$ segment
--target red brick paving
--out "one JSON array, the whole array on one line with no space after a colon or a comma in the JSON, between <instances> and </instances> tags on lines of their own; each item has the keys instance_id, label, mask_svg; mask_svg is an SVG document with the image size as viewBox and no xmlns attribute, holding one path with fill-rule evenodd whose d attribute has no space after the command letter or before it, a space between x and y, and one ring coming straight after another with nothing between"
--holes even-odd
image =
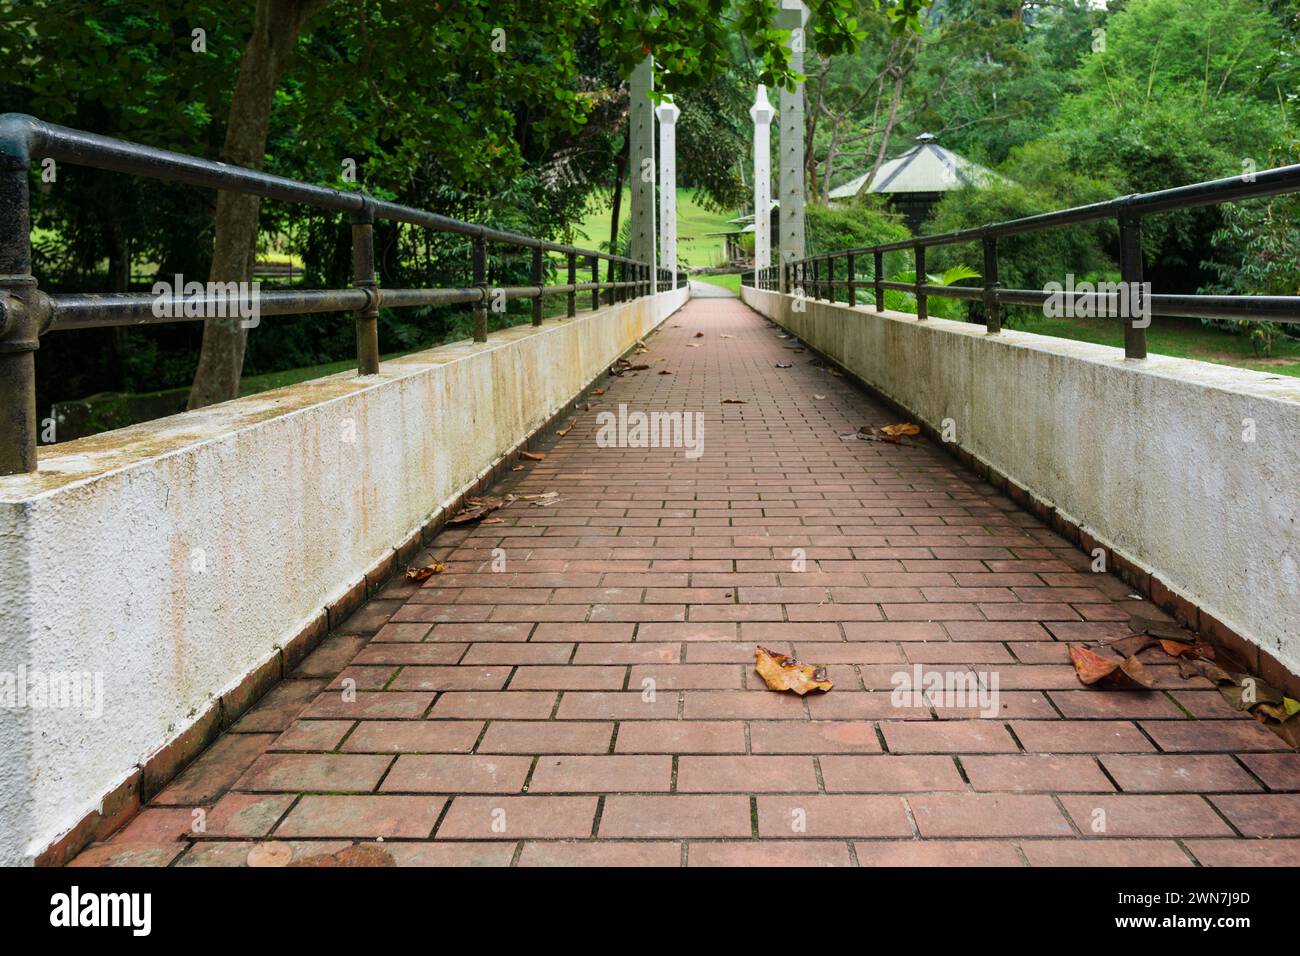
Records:
<instances>
[{"instance_id":1,"label":"red brick paving","mask_svg":"<svg viewBox=\"0 0 1300 956\"><path fill-rule=\"evenodd\" d=\"M1129 634L1130 614L1165 620L1117 579L1090 573L1090 559L934 447L844 441L840 437L893 417L737 301L695 300L648 340L647 371L608 381L567 434L501 488L518 494L559 493L545 508L522 500L497 513L502 522L445 532L423 557L446 561L446 572L416 587L396 578L112 839L81 854L78 865L243 865L259 839L286 841L296 859L373 839L407 865L1295 865L1300 862L1300 759L1268 731L1226 707L1205 681L1186 682L1166 663L1151 664L1160 689L1138 693L1082 689L1069 666L1063 642ZM704 412L704 455L687 459L683 449L597 447L597 412L629 410ZM751 668L754 642L828 665L835 690L807 700L765 691ZM921 669L1000 688L996 716L983 716L976 700L890 699L895 675Z\"/></svg>"}]
</instances>

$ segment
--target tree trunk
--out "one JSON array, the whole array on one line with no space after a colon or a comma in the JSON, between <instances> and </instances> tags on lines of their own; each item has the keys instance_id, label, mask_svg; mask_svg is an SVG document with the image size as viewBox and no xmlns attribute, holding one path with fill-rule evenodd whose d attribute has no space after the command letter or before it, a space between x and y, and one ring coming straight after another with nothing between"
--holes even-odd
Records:
<instances>
[{"instance_id":1,"label":"tree trunk","mask_svg":"<svg viewBox=\"0 0 1300 956\"><path fill-rule=\"evenodd\" d=\"M630 150L630 133L625 137L623 146L616 158L610 234L610 251L613 256L618 254L618 241L623 183ZM607 282L613 281L614 275L614 264L612 260L607 263Z\"/></svg>"},{"instance_id":2,"label":"tree trunk","mask_svg":"<svg viewBox=\"0 0 1300 956\"><path fill-rule=\"evenodd\" d=\"M263 166L273 100L305 22L329 4L329 0L257 0L254 28L244 52L231 104L222 158L225 163L256 169ZM256 253L260 199L250 195L221 191L217 196L213 258L208 279L213 282L251 282ZM191 410L237 397L244 356L246 331L237 317L205 319L200 358L188 404Z\"/></svg>"}]
</instances>

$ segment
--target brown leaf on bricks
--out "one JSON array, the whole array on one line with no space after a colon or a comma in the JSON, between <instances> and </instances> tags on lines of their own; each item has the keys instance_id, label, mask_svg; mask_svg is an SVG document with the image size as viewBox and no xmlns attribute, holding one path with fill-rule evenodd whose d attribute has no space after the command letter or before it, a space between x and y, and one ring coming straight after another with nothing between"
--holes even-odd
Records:
<instances>
[{"instance_id":1,"label":"brown leaf on bricks","mask_svg":"<svg viewBox=\"0 0 1300 956\"><path fill-rule=\"evenodd\" d=\"M351 846L332 854L318 854L290 863L289 867L309 867L313 868L324 867L330 868L337 867L395 867L397 863L388 851L372 846Z\"/></svg>"},{"instance_id":2,"label":"brown leaf on bricks","mask_svg":"<svg viewBox=\"0 0 1300 956\"><path fill-rule=\"evenodd\" d=\"M527 451L520 451L520 458L531 461L539 461L544 460L546 456L545 453L538 453Z\"/></svg>"},{"instance_id":3,"label":"brown leaf on bricks","mask_svg":"<svg viewBox=\"0 0 1300 956\"><path fill-rule=\"evenodd\" d=\"M1193 676L1202 676L1217 684L1230 684L1234 683L1232 676L1216 664L1210 661L1197 658L1184 657L1179 658L1178 664L1180 676L1186 679Z\"/></svg>"},{"instance_id":4,"label":"brown leaf on bricks","mask_svg":"<svg viewBox=\"0 0 1300 956\"><path fill-rule=\"evenodd\" d=\"M748 403L744 400L734 399L723 399L720 404L744 404Z\"/></svg>"},{"instance_id":5,"label":"brown leaf on bricks","mask_svg":"<svg viewBox=\"0 0 1300 956\"><path fill-rule=\"evenodd\" d=\"M702 332L697 332L694 334L694 338L700 338L704 337L704 333Z\"/></svg>"},{"instance_id":6,"label":"brown leaf on bricks","mask_svg":"<svg viewBox=\"0 0 1300 956\"><path fill-rule=\"evenodd\" d=\"M674 373L668 370L662 370L657 374L662 375L671 375Z\"/></svg>"},{"instance_id":7,"label":"brown leaf on bricks","mask_svg":"<svg viewBox=\"0 0 1300 956\"><path fill-rule=\"evenodd\" d=\"M1131 688L1135 686L1150 689L1154 684L1154 680L1137 658L1132 656L1119 660L1105 657L1077 644L1070 644L1068 650L1080 681L1089 686L1102 682L1121 688Z\"/></svg>"},{"instance_id":8,"label":"brown leaf on bricks","mask_svg":"<svg viewBox=\"0 0 1300 956\"><path fill-rule=\"evenodd\" d=\"M1211 660L1215 659L1215 652L1213 646L1207 643L1197 643L1189 644L1170 639L1160 639L1159 643L1166 653L1172 656L1177 657L1186 655Z\"/></svg>"},{"instance_id":9,"label":"brown leaf on bricks","mask_svg":"<svg viewBox=\"0 0 1300 956\"><path fill-rule=\"evenodd\" d=\"M293 850L288 844L281 842L266 842L255 845L248 853L246 857L246 862L249 867L286 867L293 858Z\"/></svg>"},{"instance_id":10,"label":"brown leaf on bricks","mask_svg":"<svg viewBox=\"0 0 1300 956\"><path fill-rule=\"evenodd\" d=\"M791 368L794 366L790 363L775 363L775 368L782 369Z\"/></svg>"},{"instance_id":11,"label":"brown leaf on bricks","mask_svg":"<svg viewBox=\"0 0 1300 956\"><path fill-rule=\"evenodd\" d=\"M1115 673L1116 683L1123 684L1123 680L1118 677L1122 674L1132 683L1147 689L1154 688L1155 678L1149 673L1141 662L1135 657L1127 657L1119 665L1119 669Z\"/></svg>"},{"instance_id":12,"label":"brown leaf on bricks","mask_svg":"<svg viewBox=\"0 0 1300 956\"><path fill-rule=\"evenodd\" d=\"M915 436L920 434L920 429L917 425L910 423L901 423L899 424L884 426L877 430L881 435L897 438L905 436Z\"/></svg>"},{"instance_id":13,"label":"brown leaf on bricks","mask_svg":"<svg viewBox=\"0 0 1300 956\"><path fill-rule=\"evenodd\" d=\"M1118 661L1104 657L1080 645L1071 644L1067 647L1077 675L1082 683L1086 685L1091 685L1109 676L1118 666Z\"/></svg>"},{"instance_id":14,"label":"brown leaf on bricks","mask_svg":"<svg viewBox=\"0 0 1300 956\"><path fill-rule=\"evenodd\" d=\"M1285 695L1277 688L1260 679L1244 674L1232 675L1232 682L1221 684L1219 688L1221 694L1239 711L1252 711L1261 705L1283 708L1285 703Z\"/></svg>"},{"instance_id":15,"label":"brown leaf on bricks","mask_svg":"<svg viewBox=\"0 0 1300 956\"><path fill-rule=\"evenodd\" d=\"M466 499L466 506L453 516L447 519L446 524L451 525L465 524L483 520L487 515L501 507L504 503L503 499L495 497L479 498L471 497ZM522 452L521 456L529 456L529 452Z\"/></svg>"},{"instance_id":16,"label":"brown leaf on bricks","mask_svg":"<svg viewBox=\"0 0 1300 956\"><path fill-rule=\"evenodd\" d=\"M591 394L595 396L599 396L604 395L606 390L603 388L597 388L592 390Z\"/></svg>"},{"instance_id":17,"label":"brown leaf on bricks","mask_svg":"<svg viewBox=\"0 0 1300 956\"><path fill-rule=\"evenodd\" d=\"M1177 624L1162 622L1148 622L1144 629L1144 633L1163 641L1167 640L1185 643L1195 643L1196 639L1193 633Z\"/></svg>"},{"instance_id":18,"label":"brown leaf on bricks","mask_svg":"<svg viewBox=\"0 0 1300 956\"><path fill-rule=\"evenodd\" d=\"M1149 647L1154 646L1157 642L1152 638L1144 634L1137 634L1105 642L1102 646L1112 650L1124 657L1134 656Z\"/></svg>"},{"instance_id":19,"label":"brown leaf on bricks","mask_svg":"<svg viewBox=\"0 0 1300 956\"><path fill-rule=\"evenodd\" d=\"M1277 733L1281 739L1294 749L1300 749L1300 714L1294 714L1279 724L1269 724L1270 729Z\"/></svg>"},{"instance_id":20,"label":"brown leaf on bricks","mask_svg":"<svg viewBox=\"0 0 1300 956\"><path fill-rule=\"evenodd\" d=\"M442 574L445 570L445 563L436 560L433 564L423 567L412 566L407 568L406 573L407 580L414 582L421 582L436 574Z\"/></svg>"},{"instance_id":21,"label":"brown leaf on bricks","mask_svg":"<svg viewBox=\"0 0 1300 956\"><path fill-rule=\"evenodd\" d=\"M827 675L825 667L803 664L792 657L770 651L760 646L755 647L755 667L769 689L776 691L790 690L802 696L812 690L829 691L833 686Z\"/></svg>"}]
</instances>

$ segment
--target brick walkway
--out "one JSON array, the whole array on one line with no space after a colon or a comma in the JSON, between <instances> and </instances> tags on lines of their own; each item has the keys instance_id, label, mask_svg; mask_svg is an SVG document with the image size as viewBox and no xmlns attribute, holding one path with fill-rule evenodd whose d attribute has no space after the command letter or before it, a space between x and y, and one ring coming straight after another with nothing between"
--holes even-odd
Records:
<instances>
[{"instance_id":1,"label":"brick walkway","mask_svg":"<svg viewBox=\"0 0 1300 956\"><path fill-rule=\"evenodd\" d=\"M889 415L733 298L694 301L648 341L651 370L611 381L569 432L499 490L560 496L548 507L522 500L497 513L503 521L443 534L432 551L448 569L422 586L393 582L109 842L87 851L78 863L242 864L261 838L287 842L298 858L378 838L400 864L1227 864L1300 863L1300 840L1242 838L1300 836L1300 758L1254 721L1229 710L1209 684L1184 681L1162 655L1148 653L1160 690L1135 693L1081 689L1063 642L1127 634L1131 616L1163 618L1115 578L1089 573L1087 557L934 448L840 440L860 426L887 424ZM636 409L704 412L706 444L698 460L677 449L598 448L596 414L622 403ZM999 681L996 718L939 698L893 703L893 677L916 666ZM803 699L764 690L752 668L755 642L828 666L835 690ZM193 833L194 807L204 807L205 832Z\"/></svg>"}]
</instances>

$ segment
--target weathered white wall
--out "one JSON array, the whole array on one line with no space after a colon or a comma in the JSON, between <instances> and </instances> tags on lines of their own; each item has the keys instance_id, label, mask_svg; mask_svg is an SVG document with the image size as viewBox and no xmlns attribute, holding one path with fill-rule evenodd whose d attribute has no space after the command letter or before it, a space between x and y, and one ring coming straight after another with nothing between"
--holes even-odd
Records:
<instances>
[{"instance_id":1,"label":"weathered white wall","mask_svg":"<svg viewBox=\"0 0 1300 956\"><path fill-rule=\"evenodd\" d=\"M794 310L791 296L745 288L742 299L937 429L949 418L955 426L957 443L1035 494L1244 637L1260 645L1294 673L1300 673L1300 379L1156 355L1144 360L1125 360L1121 349L1012 331L989 337L982 326L938 319L919 322L910 315L805 300L803 313ZM1254 442L1242 440L1249 422L1253 422Z\"/></svg>"},{"instance_id":2,"label":"weathered white wall","mask_svg":"<svg viewBox=\"0 0 1300 956\"><path fill-rule=\"evenodd\" d=\"M524 326L494 334L486 344L462 343L384 362L380 375L360 379L350 372L43 450L37 475L0 478L0 672L27 668L103 673L105 702L98 720L64 709L0 710L0 865L29 862L153 753L295 634L511 449L537 429L616 358L683 304L689 292L683 289L535 328Z\"/></svg>"}]
</instances>

